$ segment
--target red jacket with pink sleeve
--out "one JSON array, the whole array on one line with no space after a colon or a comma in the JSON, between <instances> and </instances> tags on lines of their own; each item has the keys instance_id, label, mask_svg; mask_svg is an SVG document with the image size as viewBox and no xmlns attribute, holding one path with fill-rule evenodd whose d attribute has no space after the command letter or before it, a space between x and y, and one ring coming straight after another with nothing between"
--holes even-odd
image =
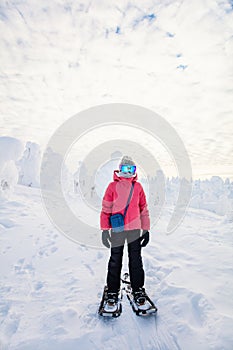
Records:
<instances>
[{"instance_id":1,"label":"red jacket with pink sleeve","mask_svg":"<svg viewBox=\"0 0 233 350\"><path fill-rule=\"evenodd\" d=\"M113 177L114 181L109 184L105 192L102 202L102 208L100 218L100 224L101 230L107 230L111 228L110 221L110 216L114 214L119 213L124 214L124 210L128 199L131 187L133 180L135 183L134 188L130 203L124 220L125 224L125 230L140 229L146 230L150 230L150 221L146 198L142 185L137 181L137 175L130 178L126 178L118 176L119 171L115 169Z\"/></svg>"}]
</instances>

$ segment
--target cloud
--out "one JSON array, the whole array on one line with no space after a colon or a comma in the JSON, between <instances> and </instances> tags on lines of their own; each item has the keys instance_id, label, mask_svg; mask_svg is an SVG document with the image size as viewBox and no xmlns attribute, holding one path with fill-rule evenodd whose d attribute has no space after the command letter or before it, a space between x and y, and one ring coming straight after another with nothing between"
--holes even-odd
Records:
<instances>
[{"instance_id":1,"label":"cloud","mask_svg":"<svg viewBox=\"0 0 233 350\"><path fill-rule=\"evenodd\" d=\"M56 0L52 2L23 0L1 4L0 17L1 38L0 42L1 58L1 105L0 109L2 132L9 135L46 144L50 136L62 122L77 112L96 104L112 102L125 102L138 104L153 109L168 120L180 135L189 151L197 174L199 162L207 165L216 159L216 170L220 160L222 168L230 162L233 126L232 117L232 92L233 76L232 63L233 41L233 14L231 2L221 0L208 2L198 1L144 1L136 1L117 4L113 1L86 2L81 4L74 1L65 2ZM208 139L216 140L218 148L213 148Z\"/></svg>"}]
</instances>

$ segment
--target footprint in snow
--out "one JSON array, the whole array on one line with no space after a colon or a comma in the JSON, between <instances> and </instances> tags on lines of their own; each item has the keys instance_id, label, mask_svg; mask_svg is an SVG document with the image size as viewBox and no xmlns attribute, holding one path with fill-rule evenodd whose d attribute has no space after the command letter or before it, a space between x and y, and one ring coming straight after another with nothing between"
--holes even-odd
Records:
<instances>
[{"instance_id":1,"label":"footprint in snow","mask_svg":"<svg viewBox=\"0 0 233 350\"><path fill-rule=\"evenodd\" d=\"M15 226L15 222L9 219L1 219L0 221L0 225L4 228L8 229L13 227Z\"/></svg>"},{"instance_id":2,"label":"footprint in snow","mask_svg":"<svg viewBox=\"0 0 233 350\"><path fill-rule=\"evenodd\" d=\"M34 286L35 291L39 291L40 290L44 287L44 283L40 281L38 281Z\"/></svg>"},{"instance_id":3,"label":"footprint in snow","mask_svg":"<svg viewBox=\"0 0 233 350\"><path fill-rule=\"evenodd\" d=\"M15 313L8 313L7 317L4 320L1 325L1 330L2 332L8 339L12 337L17 331L19 326L20 320L20 316Z\"/></svg>"},{"instance_id":4,"label":"footprint in snow","mask_svg":"<svg viewBox=\"0 0 233 350\"><path fill-rule=\"evenodd\" d=\"M55 245L54 247L55 242L53 241L52 241L47 244L43 246L41 246L38 252L38 255L41 256L49 256L57 251L58 249Z\"/></svg>"},{"instance_id":5,"label":"footprint in snow","mask_svg":"<svg viewBox=\"0 0 233 350\"><path fill-rule=\"evenodd\" d=\"M22 258L17 261L17 264L14 265L14 269L16 274L24 274L33 273L35 269L33 265L31 263L25 264L24 265L25 259L26 258Z\"/></svg>"},{"instance_id":6,"label":"footprint in snow","mask_svg":"<svg viewBox=\"0 0 233 350\"><path fill-rule=\"evenodd\" d=\"M191 297L191 301L193 317L194 317L198 325L201 327L205 324L208 319L208 316L209 312L213 310L213 308L211 305L203 295L199 293L199 294L194 295Z\"/></svg>"},{"instance_id":7,"label":"footprint in snow","mask_svg":"<svg viewBox=\"0 0 233 350\"><path fill-rule=\"evenodd\" d=\"M1 301L0 304L0 316L5 318L7 315L10 309L10 304L9 302L5 302ZM1 350L1 346L0 348Z\"/></svg>"}]
</instances>

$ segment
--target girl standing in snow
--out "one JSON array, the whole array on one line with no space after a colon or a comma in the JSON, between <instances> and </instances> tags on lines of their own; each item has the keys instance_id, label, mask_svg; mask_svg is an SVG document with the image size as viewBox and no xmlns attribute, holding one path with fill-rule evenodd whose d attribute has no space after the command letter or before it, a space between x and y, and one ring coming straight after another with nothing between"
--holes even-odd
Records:
<instances>
[{"instance_id":1,"label":"girl standing in snow","mask_svg":"<svg viewBox=\"0 0 233 350\"><path fill-rule=\"evenodd\" d=\"M150 218L145 195L142 185L137 180L136 165L130 156L124 156L119 165L119 170L114 170L113 181L108 186L105 192L102 203L102 209L100 217L100 224L102 232L102 242L109 249L111 244L111 254L108 265L107 282L108 298L117 302L120 285L120 280L124 245L126 239L128 247L129 269L130 278L135 302L144 297L145 289L143 288L145 279L141 254L141 247L145 247L149 241ZM124 220L124 230L120 232L114 232L110 222L110 217L114 214L119 213L123 214L127 203L130 198L130 200Z\"/></svg>"}]
</instances>

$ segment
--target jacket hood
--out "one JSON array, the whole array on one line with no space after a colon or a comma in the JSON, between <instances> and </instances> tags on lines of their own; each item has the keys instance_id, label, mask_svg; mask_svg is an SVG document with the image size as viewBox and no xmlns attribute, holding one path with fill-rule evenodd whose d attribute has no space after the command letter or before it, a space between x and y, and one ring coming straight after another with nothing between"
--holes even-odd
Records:
<instances>
[{"instance_id":1,"label":"jacket hood","mask_svg":"<svg viewBox=\"0 0 233 350\"><path fill-rule=\"evenodd\" d=\"M136 172L135 176L128 178L122 177L116 174L118 174L121 172L118 170L114 170L113 176L113 180L116 181L126 180L131 182L136 181L137 181L138 177Z\"/></svg>"}]
</instances>

